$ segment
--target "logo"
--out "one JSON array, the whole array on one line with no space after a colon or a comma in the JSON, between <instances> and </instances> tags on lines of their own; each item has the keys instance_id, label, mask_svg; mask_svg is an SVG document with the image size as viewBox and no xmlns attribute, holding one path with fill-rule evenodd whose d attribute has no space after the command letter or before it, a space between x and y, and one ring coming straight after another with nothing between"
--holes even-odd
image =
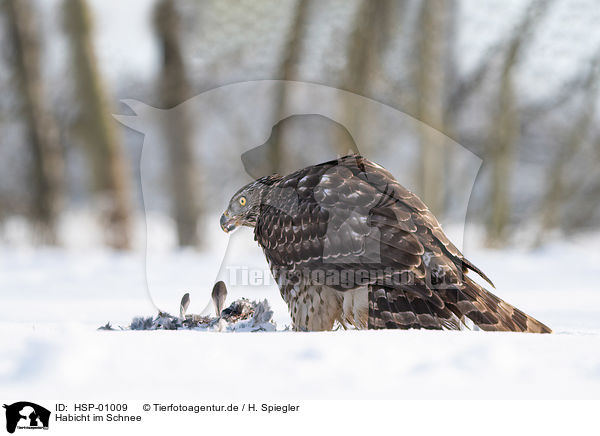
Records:
<instances>
[{"instance_id":1,"label":"logo","mask_svg":"<svg viewBox=\"0 0 600 436\"><path fill-rule=\"evenodd\" d=\"M6 428L9 433L14 433L16 429L48 429L49 421L51 412L45 408L34 403L23 401L3 406L6 410Z\"/></svg>"},{"instance_id":2,"label":"logo","mask_svg":"<svg viewBox=\"0 0 600 436\"><path fill-rule=\"evenodd\" d=\"M208 149L222 165L216 168L213 176L205 178L203 188L210 198L228 200L222 196L225 182L240 187L246 182L276 173L285 174L348 154L357 153L387 166L399 183L406 187L419 187L412 158L422 154L420 141L410 139L418 132L425 132L428 143L443 147L447 166L440 174L439 184L451 193L452 215L441 222L451 240L461 242L472 190L482 162L480 158L464 147L422 122L389 106L347 91L313 83L275 80L261 80L235 83L212 89L196 96L170 109L158 109L135 100L121 100L134 114L113 116L121 123L144 134L140 171L142 190L146 207L161 195L156 187L155 172L156 159L164 153L165 132L184 132L180 136L192 138L193 156L202 156ZM326 228L324 252L329 271L336 273L346 264L369 264L368 273L381 262L379 227L372 221L362 219L370 210L371 204L358 204L348 214L344 208L336 208L338 221ZM156 220L148 219L146 251L146 276L149 293L156 307L169 307L172 303L169 290L156 265L177 267L176 262L167 266L159 248L164 245ZM215 281L223 281L228 284L230 271L239 267L262 268L264 260L258 259L251 265L234 254L233 246L249 235L237 231L233 236L210 240L223 254L206 259L208 269L218 271ZM327 195L336 179L326 180L341 168L332 168L317 185L315 202L325 207L332 197ZM295 188L282 186L278 190L278 196L286 199L277 203L293 210L298 207ZM198 277L189 274L178 278L179 288L197 289ZM366 236L351 240L340 239L339 235L352 233ZM444 282L440 271L430 280L439 286ZM286 100L274 114L274 104L283 94ZM351 196L344 184L340 193L332 192L333 196ZM425 191L418 188L414 193L426 198ZM385 199L385 187L382 183L383 190L378 198ZM367 183L377 185L377 180L367 179ZM371 155L377 149L383 154ZM195 120L188 125L186 120Z\"/></svg>"}]
</instances>

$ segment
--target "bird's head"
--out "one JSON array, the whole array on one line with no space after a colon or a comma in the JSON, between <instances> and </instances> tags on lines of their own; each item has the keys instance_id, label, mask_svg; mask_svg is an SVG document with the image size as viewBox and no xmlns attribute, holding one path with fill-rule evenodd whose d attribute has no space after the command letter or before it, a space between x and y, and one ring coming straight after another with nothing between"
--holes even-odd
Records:
<instances>
[{"instance_id":1,"label":"bird's head","mask_svg":"<svg viewBox=\"0 0 600 436\"><path fill-rule=\"evenodd\" d=\"M255 227L257 219L260 212L260 206L265 193L269 186L273 177L259 179L243 187L233 195L226 210L221 217L220 222L221 227L224 232L228 233L240 226L244 226Z\"/></svg>"}]
</instances>

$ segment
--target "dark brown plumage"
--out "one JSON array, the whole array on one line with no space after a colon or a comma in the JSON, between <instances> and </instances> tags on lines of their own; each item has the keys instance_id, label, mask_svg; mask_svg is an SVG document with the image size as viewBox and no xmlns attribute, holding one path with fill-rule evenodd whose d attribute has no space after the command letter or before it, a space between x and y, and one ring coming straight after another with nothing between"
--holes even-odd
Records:
<instances>
[{"instance_id":1,"label":"dark brown plumage","mask_svg":"<svg viewBox=\"0 0 600 436\"><path fill-rule=\"evenodd\" d=\"M550 332L549 328L489 292L466 275L471 270L491 284L490 280L460 253L444 234L437 220L420 199L398 183L388 171L359 155L350 155L336 160L305 168L284 177L277 175L262 178L244 187L235 194L221 220L222 229L229 231L240 225L254 227L256 240L263 250L292 317L294 328L298 330L329 330L338 322L343 326L374 329L391 328L459 329L466 325L467 318L484 330Z\"/></svg>"}]
</instances>

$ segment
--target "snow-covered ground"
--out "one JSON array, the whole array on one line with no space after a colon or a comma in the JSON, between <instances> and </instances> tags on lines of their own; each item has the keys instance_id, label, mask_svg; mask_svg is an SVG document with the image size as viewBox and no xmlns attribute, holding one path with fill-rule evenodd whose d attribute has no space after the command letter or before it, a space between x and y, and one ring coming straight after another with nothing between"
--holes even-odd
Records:
<instances>
[{"instance_id":1,"label":"snow-covered ground","mask_svg":"<svg viewBox=\"0 0 600 436\"><path fill-rule=\"evenodd\" d=\"M264 266L261 252L253 246L250 233L241 232L227 249L227 240L215 233L212 252L177 252L155 249L145 262L144 251L122 254L92 249L37 249L20 246L0 246L0 387L6 398L146 399L152 397L187 399L281 398L418 399L600 398L600 288L596 280L600 275L600 235L590 235L566 242L555 242L534 251L517 249L490 252L467 244L466 255L495 281L497 294L554 328L555 335L471 332L397 331L340 331L321 333L299 333L284 331L265 333L212 333L193 331L96 331L109 320L116 326L128 324L134 316L156 314L153 301L176 315L180 298L186 290L191 294L190 312L200 312L208 300L212 284L216 280L221 259L225 256L226 263ZM289 323L286 307L273 286L229 285L228 303L241 295L251 299L268 298L280 330Z\"/></svg>"}]
</instances>

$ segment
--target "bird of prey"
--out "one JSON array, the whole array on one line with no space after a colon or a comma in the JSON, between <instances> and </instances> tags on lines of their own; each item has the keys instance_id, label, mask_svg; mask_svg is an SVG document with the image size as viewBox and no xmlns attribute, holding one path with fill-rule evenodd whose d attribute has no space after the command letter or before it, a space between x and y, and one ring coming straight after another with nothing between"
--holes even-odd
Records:
<instances>
[{"instance_id":1,"label":"bird of prey","mask_svg":"<svg viewBox=\"0 0 600 436\"><path fill-rule=\"evenodd\" d=\"M550 328L492 294L470 277L467 273L475 273L493 286L487 276L472 263L448 240L434 216L417 196L402 186L387 170L359 155L349 155L341 158L302 169L285 176L276 174L260 178L242 188L234 194L220 221L223 230L228 233L240 225L254 228L255 239L263 250L275 280L289 309L294 329L300 331L329 331L338 325L363 329L462 329L476 324L481 330L550 333Z\"/></svg>"}]
</instances>

